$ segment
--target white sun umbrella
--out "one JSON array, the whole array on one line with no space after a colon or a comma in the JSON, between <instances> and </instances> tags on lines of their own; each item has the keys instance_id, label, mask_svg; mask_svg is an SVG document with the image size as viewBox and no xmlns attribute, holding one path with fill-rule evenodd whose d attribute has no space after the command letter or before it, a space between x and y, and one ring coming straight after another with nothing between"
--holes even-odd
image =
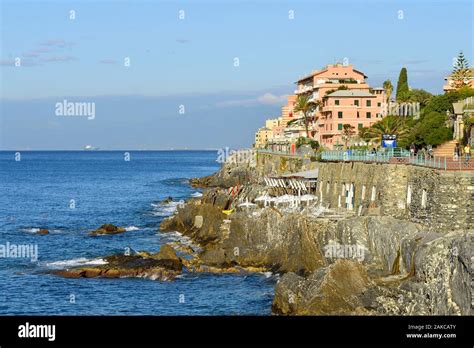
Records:
<instances>
[{"instance_id":1,"label":"white sun umbrella","mask_svg":"<svg viewBox=\"0 0 474 348\"><path fill-rule=\"evenodd\" d=\"M240 207L251 207L256 206L256 204L249 202L245 202L238 205Z\"/></svg>"},{"instance_id":2,"label":"white sun umbrella","mask_svg":"<svg viewBox=\"0 0 474 348\"><path fill-rule=\"evenodd\" d=\"M295 198L295 196L286 194L278 197L276 197L275 201L279 203L284 203L293 201Z\"/></svg>"},{"instance_id":3,"label":"white sun umbrella","mask_svg":"<svg viewBox=\"0 0 474 348\"><path fill-rule=\"evenodd\" d=\"M245 202L238 205L240 207L249 207L256 206L256 204L249 202L248 197Z\"/></svg>"},{"instance_id":4,"label":"white sun umbrella","mask_svg":"<svg viewBox=\"0 0 474 348\"><path fill-rule=\"evenodd\" d=\"M255 199L255 201L265 201L269 199L271 197L266 194L261 196L260 196Z\"/></svg>"},{"instance_id":5,"label":"white sun umbrella","mask_svg":"<svg viewBox=\"0 0 474 348\"><path fill-rule=\"evenodd\" d=\"M313 195L309 194L304 194L306 195L303 195L299 198L303 201L306 201L315 200L317 197Z\"/></svg>"}]
</instances>

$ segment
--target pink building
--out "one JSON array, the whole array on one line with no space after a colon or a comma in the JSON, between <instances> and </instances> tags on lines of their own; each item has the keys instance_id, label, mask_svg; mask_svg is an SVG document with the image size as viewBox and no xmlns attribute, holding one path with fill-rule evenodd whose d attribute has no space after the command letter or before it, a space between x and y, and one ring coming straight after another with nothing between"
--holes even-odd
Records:
<instances>
[{"instance_id":1,"label":"pink building","mask_svg":"<svg viewBox=\"0 0 474 348\"><path fill-rule=\"evenodd\" d=\"M312 124L312 136L325 147L332 148L338 144L343 145L342 132L344 124L350 124L354 129L354 139L361 127L367 127L378 121L386 114L385 93L383 89L379 88L372 89L364 80L368 77L363 73L354 69L352 65L335 64L329 65L319 71L313 71L310 75L303 77L297 81L298 89L294 92L298 95L305 94L310 96L310 100L322 103L322 108L317 108L313 115L318 120Z\"/></svg>"},{"instance_id":2,"label":"pink building","mask_svg":"<svg viewBox=\"0 0 474 348\"><path fill-rule=\"evenodd\" d=\"M358 130L363 127L370 127L374 123L380 120L384 115L383 111L385 94L383 89L375 89L371 92L364 89L350 89L346 90L338 90L326 95L323 99L323 106L320 112L321 115L318 121L318 138L321 144L329 148L346 143L348 139L342 139L342 132L346 123L353 127L354 136L348 140L353 140L358 133Z\"/></svg>"}]
</instances>

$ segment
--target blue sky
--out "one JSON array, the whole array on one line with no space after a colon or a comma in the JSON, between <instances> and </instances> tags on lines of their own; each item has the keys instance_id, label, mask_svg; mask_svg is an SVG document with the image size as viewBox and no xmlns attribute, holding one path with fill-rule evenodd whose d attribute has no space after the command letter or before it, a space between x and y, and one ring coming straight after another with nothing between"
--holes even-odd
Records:
<instances>
[{"instance_id":1,"label":"blue sky","mask_svg":"<svg viewBox=\"0 0 474 348\"><path fill-rule=\"evenodd\" d=\"M407 67L411 88L422 88L434 93L442 93L443 78L451 69L452 60L461 49L472 62L473 10L472 1L393 1L113 1L13 1L1 0L0 96L2 101L1 114L0 149L77 149L88 143L107 149L119 148L136 149L243 147L251 145L255 129L268 117L277 116L286 94L292 93L297 77L345 58L358 69L367 73L369 85L378 86L389 77L395 85L401 66ZM87 122L81 119L67 120L54 115L54 104L65 99L96 103L97 117ZM111 127L122 142L99 136ZM22 67L12 66L16 57L21 57ZM178 114L178 105L186 106L186 114ZM69 10L75 10L76 19L69 20ZM123 65L125 57L130 57L130 68ZM185 20L178 19L180 9L184 10ZM236 56L241 64L238 68L233 66ZM288 19L290 9L294 11L294 19Z\"/></svg>"}]
</instances>

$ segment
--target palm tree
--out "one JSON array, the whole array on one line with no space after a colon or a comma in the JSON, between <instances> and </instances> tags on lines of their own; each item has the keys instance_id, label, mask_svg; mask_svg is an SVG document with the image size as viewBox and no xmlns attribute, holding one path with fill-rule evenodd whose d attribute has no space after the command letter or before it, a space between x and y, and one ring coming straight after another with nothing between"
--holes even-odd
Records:
<instances>
[{"instance_id":1,"label":"palm tree","mask_svg":"<svg viewBox=\"0 0 474 348\"><path fill-rule=\"evenodd\" d=\"M296 100L294 108L295 113L296 112L302 112L304 117L304 123L307 137L310 138L309 129L308 130L309 117L309 113L315 110L318 105L320 105L319 102L315 103L315 102L310 101L310 96L308 95L299 95Z\"/></svg>"},{"instance_id":2,"label":"palm tree","mask_svg":"<svg viewBox=\"0 0 474 348\"><path fill-rule=\"evenodd\" d=\"M401 117L395 116L388 116L372 125L370 128L366 128L359 132L360 136L366 141L374 143L378 145L380 144L382 139L382 135L387 134L397 135L397 140L400 141L407 138L410 130L406 124L405 119Z\"/></svg>"},{"instance_id":3,"label":"palm tree","mask_svg":"<svg viewBox=\"0 0 474 348\"><path fill-rule=\"evenodd\" d=\"M387 105L389 105L390 97L393 91L393 86L390 80L387 80L383 82L383 87L386 93L387 98L386 103L387 101Z\"/></svg>"},{"instance_id":4,"label":"palm tree","mask_svg":"<svg viewBox=\"0 0 474 348\"><path fill-rule=\"evenodd\" d=\"M348 143L352 137L355 133L355 127L349 124L343 124L342 136L345 141L345 145L346 149L348 147Z\"/></svg>"}]
</instances>

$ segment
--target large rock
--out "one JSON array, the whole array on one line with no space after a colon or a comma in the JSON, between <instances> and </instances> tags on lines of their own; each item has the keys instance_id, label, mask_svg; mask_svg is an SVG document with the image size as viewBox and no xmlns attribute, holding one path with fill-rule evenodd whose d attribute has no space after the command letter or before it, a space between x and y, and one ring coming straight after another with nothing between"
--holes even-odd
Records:
<instances>
[{"instance_id":1,"label":"large rock","mask_svg":"<svg viewBox=\"0 0 474 348\"><path fill-rule=\"evenodd\" d=\"M317 269L308 277L299 277L291 273L283 275L276 288L273 309L278 314L359 314L382 315L471 315L472 290L471 286L472 274L471 267L473 231L455 231L447 234L419 231L419 225L410 226L406 221L389 223L389 218L352 218L352 224L339 223L331 235L340 243L349 243L357 241L366 246L369 256L360 262L337 257L331 260L327 259L329 266ZM400 226L405 226L405 230L399 230ZM328 232L322 234L327 238Z\"/></svg>"},{"instance_id":2,"label":"large rock","mask_svg":"<svg viewBox=\"0 0 474 348\"><path fill-rule=\"evenodd\" d=\"M53 271L52 273L56 275L68 278L93 278L97 277L112 278L135 277L140 277L161 280L173 280L176 276L182 272L183 265L181 260L176 254L173 248L167 245L163 245L158 253L154 254L143 252L132 255L117 254L108 256L103 259L108 263L96 266L78 267Z\"/></svg>"},{"instance_id":3,"label":"large rock","mask_svg":"<svg viewBox=\"0 0 474 348\"><path fill-rule=\"evenodd\" d=\"M225 219L226 215L222 212L223 208L212 204L199 202L199 204L191 203L186 204L183 208L178 208L177 213L168 219L163 220L160 226L160 231L177 231L193 238L198 243L204 245L215 242L220 236L219 230L223 220ZM196 225L196 216L200 216L199 223Z\"/></svg>"},{"instance_id":4,"label":"large rock","mask_svg":"<svg viewBox=\"0 0 474 348\"><path fill-rule=\"evenodd\" d=\"M273 311L280 314L309 315L346 315L351 313L360 314L364 312L363 303L359 296L367 290L371 283L363 266L356 261L339 259L333 264L325 268L320 269L314 272L306 279L299 277L292 273L285 274L278 283L275 290L275 295L272 307Z\"/></svg>"},{"instance_id":5,"label":"large rock","mask_svg":"<svg viewBox=\"0 0 474 348\"><path fill-rule=\"evenodd\" d=\"M97 229L93 231L92 231L88 234L92 236L108 234L109 235L117 234L121 233L126 232L126 229L122 227L118 227L112 224L104 224Z\"/></svg>"},{"instance_id":6,"label":"large rock","mask_svg":"<svg viewBox=\"0 0 474 348\"><path fill-rule=\"evenodd\" d=\"M248 183L256 178L256 172L254 166L250 163L246 162L240 163L234 163L230 162L222 165L221 169L214 174L206 177L189 179L191 186L199 188L214 187L220 187L227 188Z\"/></svg>"}]
</instances>

